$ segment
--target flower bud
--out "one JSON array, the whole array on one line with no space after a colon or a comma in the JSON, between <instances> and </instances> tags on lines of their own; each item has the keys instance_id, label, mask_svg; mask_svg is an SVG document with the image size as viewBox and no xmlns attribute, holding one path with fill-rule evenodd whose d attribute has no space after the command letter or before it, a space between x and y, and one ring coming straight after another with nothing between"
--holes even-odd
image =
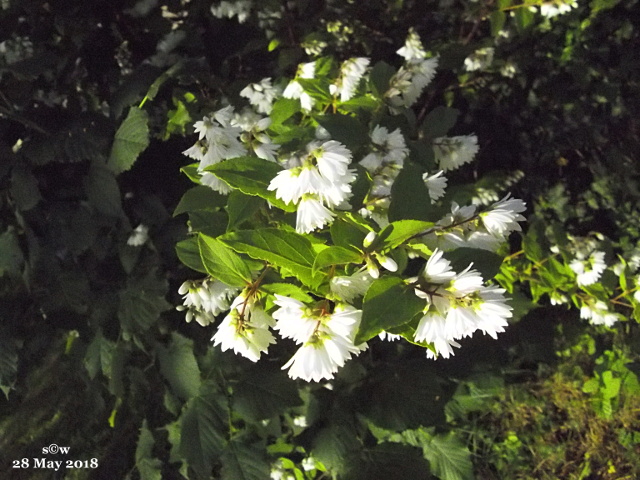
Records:
<instances>
[{"instance_id":1,"label":"flower bud","mask_svg":"<svg viewBox=\"0 0 640 480\"><path fill-rule=\"evenodd\" d=\"M372 231L370 231L366 236L364 240L363 241L363 246L366 248L370 246L376 238L377 236L376 232Z\"/></svg>"}]
</instances>

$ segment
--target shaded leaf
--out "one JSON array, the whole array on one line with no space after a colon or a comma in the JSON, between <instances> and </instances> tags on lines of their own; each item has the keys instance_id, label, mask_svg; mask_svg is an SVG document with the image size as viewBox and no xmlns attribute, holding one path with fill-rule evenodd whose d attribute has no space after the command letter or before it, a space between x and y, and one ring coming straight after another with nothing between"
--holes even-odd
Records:
<instances>
[{"instance_id":1,"label":"shaded leaf","mask_svg":"<svg viewBox=\"0 0 640 480\"><path fill-rule=\"evenodd\" d=\"M209 237L202 234L198 236L198 243L201 259L205 268L210 275L231 286L239 287L243 287L252 282L251 271L243 259L224 243L218 239Z\"/></svg>"},{"instance_id":2,"label":"shaded leaf","mask_svg":"<svg viewBox=\"0 0 640 480\"><path fill-rule=\"evenodd\" d=\"M264 454L264 450L250 446L236 440L233 440L228 443L223 452L221 457L222 463L222 480L266 480L270 479L271 465Z\"/></svg>"},{"instance_id":3,"label":"shaded leaf","mask_svg":"<svg viewBox=\"0 0 640 480\"><path fill-rule=\"evenodd\" d=\"M131 107L127 116L116 132L108 162L108 166L116 175L131 168L137 159L141 152L145 150L149 144L149 138L148 117L145 111L135 107Z\"/></svg>"},{"instance_id":4,"label":"shaded leaf","mask_svg":"<svg viewBox=\"0 0 640 480\"><path fill-rule=\"evenodd\" d=\"M157 347L157 352L160 365L160 371L167 380L171 386L176 395L184 400L188 399L194 396L198 393L201 383L200 378L200 371L193 350L193 341L173 331L171 339L171 342L168 348L158 344Z\"/></svg>"}]
</instances>

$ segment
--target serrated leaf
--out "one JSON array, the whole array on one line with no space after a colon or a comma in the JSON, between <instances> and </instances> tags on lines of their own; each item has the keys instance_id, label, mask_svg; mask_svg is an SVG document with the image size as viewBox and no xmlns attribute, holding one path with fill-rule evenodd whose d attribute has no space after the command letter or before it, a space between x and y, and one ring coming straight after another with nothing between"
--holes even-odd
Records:
<instances>
[{"instance_id":1,"label":"serrated leaf","mask_svg":"<svg viewBox=\"0 0 640 480\"><path fill-rule=\"evenodd\" d=\"M238 287L243 287L249 284L252 280L251 271L245 262L228 246L217 238L213 238L200 234L198 237L198 245L202 262L205 268L210 275L228 285Z\"/></svg>"},{"instance_id":2,"label":"serrated leaf","mask_svg":"<svg viewBox=\"0 0 640 480\"><path fill-rule=\"evenodd\" d=\"M351 458L344 477L353 480L381 480L396 479L429 480L433 478L429 472L429 466L418 449L405 445L394 443L383 442L372 448L367 449L357 458Z\"/></svg>"},{"instance_id":3,"label":"serrated leaf","mask_svg":"<svg viewBox=\"0 0 640 480\"><path fill-rule=\"evenodd\" d=\"M273 205L285 211L296 211L295 205L287 205L281 200L276 198L274 191L269 191L268 187L271 181L282 168L278 164L255 157L239 157L234 159L223 161L214 165L209 166L205 170L214 174L234 188L248 195L258 196L267 200Z\"/></svg>"},{"instance_id":4,"label":"serrated leaf","mask_svg":"<svg viewBox=\"0 0 640 480\"><path fill-rule=\"evenodd\" d=\"M548 249L548 242L545 235L545 229L543 223L538 220L531 220L528 230L523 239L522 245L527 258L535 263L539 262L546 257Z\"/></svg>"},{"instance_id":5,"label":"serrated leaf","mask_svg":"<svg viewBox=\"0 0 640 480\"><path fill-rule=\"evenodd\" d=\"M101 328L99 329L87 349L84 361L89 377L93 379L100 370L108 379L111 375L111 362L116 345L116 343L104 338Z\"/></svg>"},{"instance_id":6,"label":"serrated leaf","mask_svg":"<svg viewBox=\"0 0 640 480\"><path fill-rule=\"evenodd\" d=\"M362 319L354 341L356 345L364 342L386 330L410 322L426 305L425 301L416 296L413 288L408 286L398 277L387 276L376 280L371 285L364 296Z\"/></svg>"},{"instance_id":7,"label":"serrated leaf","mask_svg":"<svg viewBox=\"0 0 640 480\"><path fill-rule=\"evenodd\" d=\"M274 102L271 113L269 115L272 121L272 126L281 124L300 110L300 101L283 97L282 97Z\"/></svg>"},{"instance_id":8,"label":"serrated leaf","mask_svg":"<svg viewBox=\"0 0 640 480\"><path fill-rule=\"evenodd\" d=\"M229 218L227 229L231 230L239 226L244 222L250 219L265 203L265 201L259 197L246 195L241 192L236 190L231 193L228 198L228 202L226 208Z\"/></svg>"},{"instance_id":9,"label":"serrated leaf","mask_svg":"<svg viewBox=\"0 0 640 480\"><path fill-rule=\"evenodd\" d=\"M226 204L227 198L206 186L196 186L196 187L189 189L182 197L173 214L174 217L180 214L197 211L214 211L222 207Z\"/></svg>"},{"instance_id":10,"label":"serrated leaf","mask_svg":"<svg viewBox=\"0 0 640 480\"><path fill-rule=\"evenodd\" d=\"M166 348L158 343L157 348L157 352L160 365L160 371L166 380L168 381L176 395L184 400L186 400L194 396L198 393L201 383L200 376L200 371L193 350L193 341L173 331L170 346Z\"/></svg>"},{"instance_id":11,"label":"serrated leaf","mask_svg":"<svg viewBox=\"0 0 640 480\"><path fill-rule=\"evenodd\" d=\"M123 330L129 333L146 331L156 322L160 314L165 311L170 309L171 305L165 300L164 295L152 290L148 289L144 282L136 285L131 285L119 293L119 305L117 314Z\"/></svg>"},{"instance_id":12,"label":"serrated leaf","mask_svg":"<svg viewBox=\"0 0 640 480\"><path fill-rule=\"evenodd\" d=\"M228 443L223 452L221 457L222 463L222 480L266 480L270 478L271 466L267 459L263 450L245 444L237 440L233 440Z\"/></svg>"},{"instance_id":13,"label":"serrated leaf","mask_svg":"<svg viewBox=\"0 0 640 480\"><path fill-rule=\"evenodd\" d=\"M430 221L433 209L431 205L428 189L422 178L422 172L420 168L411 164L406 164L398 175L391 188L391 202L389 208L389 220L392 221L407 219Z\"/></svg>"},{"instance_id":14,"label":"serrated leaf","mask_svg":"<svg viewBox=\"0 0 640 480\"><path fill-rule=\"evenodd\" d=\"M13 388L16 378L18 362L18 343L12 338L7 335L3 332L0 332L0 388L8 399L8 391Z\"/></svg>"},{"instance_id":15,"label":"serrated leaf","mask_svg":"<svg viewBox=\"0 0 640 480\"><path fill-rule=\"evenodd\" d=\"M315 118L318 123L328 131L332 139L344 144L349 150L354 151L363 145L368 144L370 140L367 128L355 117L347 115L334 114L332 115L319 115Z\"/></svg>"},{"instance_id":16,"label":"serrated leaf","mask_svg":"<svg viewBox=\"0 0 640 480\"><path fill-rule=\"evenodd\" d=\"M500 270L503 260L501 255L481 249L468 248L459 248L444 254L445 258L450 261L454 271L459 272L468 267L470 263L473 263L472 269L477 270L481 275L485 281L493 278Z\"/></svg>"},{"instance_id":17,"label":"serrated leaf","mask_svg":"<svg viewBox=\"0 0 640 480\"><path fill-rule=\"evenodd\" d=\"M131 168L140 154L146 149L149 144L149 138L148 117L145 111L135 107L131 107L127 116L116 132L108 162L108 166L116 175Z\"/></svg>"},{"instance_id":18,"label":"serrated leaf","mask_svg":"<svg viewBox=\"0 0 640 480\"><path fill-rule=\"evenodd\" d=\"M466 445L453 433L441 434L434 436L427 446L423 448L424 455L429 461L433 473L441 480L472 480L475 478L473 472L473 466L470 452Z\"/></svg>"},{"instance_id":19,"label":"serrated leaf","mask_svg":"<svg viewBox=\"0 0 640 480\"><path fill-rule=\"evenodd\" d=\"M375 250L383 252L394 249L413 237L433 227L434 223L417 220L399 220L391 223L381 230L372 246Z\"/></svg>"},{"instance_id":20,"label":"serrated leaf","mask_svg":"<svg viewBox=\"0 0 640 480\"><path fill-rule=\"evenodd\" d=\"M360 408L362 414L378 426L389 430L400 431L425 425L437 425L445 422L444 409L447 400L443 396L438 377L430 368L426 357L424 360L408 361L404 360L400 363L387 362L370 373L369 377L362 382L355 393L355 399Z\"/></svg>"},{"instance_id":21,"label":"serrated leaf","mask_svg":"<svg viewBox=\"0 0 640 480\"><path fill-rule=\"evenodd\" d=\"M294 298L305 303L309 303L313 302L313 298L307 294L304 290L296 285L291 284L287 283L271 283L267 284L260 284L260 290L272 294L277 294L289 297Z\"/></svg>"},{"instance_id":22,"label":"serrated leaf","mask_svg":"<svg viewBox=\"0 0 640 480\"><path fill-rule=\"evenodd\" d=\"M427 115L422 126L422 131L427 141L444 136L448 133L448 132L455 124L460 113L457 109L449 108L451 107L438 106Z\"/></svg>"},{"instance_id":23,"label":"serrated leaf","mask_svg":"<svg viewBox=\"0 0 640 480\"><path fill-rule=\"evenodd\" d=\"M226 234L219 238L234 250L248 255L253 258L265 261L280 269L283 276L294 276L306 285L314 288L318 286L324 277L319 274L314 275L312 269L316 254L309 240L303 236L296 233L272 228L267 229L245 230Z\"/></svg>"},{"instance_id":24,"label":"serrated leaf","mask_svg":"<svg viewBox=\"0 0 640 480\"><path fill-rule=\"evenodd\" d=\"M185 407L180 418L181 425L180 444L179 452L200 477L207 478L211 476L213 464L224 448L227 427L228 413L226 405L226 399L216 391L215 386L208 382L203 382L198 395L190 400Z\"/></svg>"},{"instance_id":25,"label":"serrated leaf","mask_svg":"<svg viewBox=\"0 0 640 480\"><path fill-rule=\"evenodd\" d=\"M291 382L286 373L279 369L275 369L258 363L242 376L234 388L233 397L234 408L241 416L252 421L257 421L270 418L285 412L288 408L301 405L302 401L299 396L295 383Z\"/></svg>"},{"instance_id":26,"label":"serrated leaf","mask_svg":"<svg viewBox=\"0 0 640 480\"><path fill-rule=\"evenodd\" d=\"M333 423L319 431L313 439L312 444L312 451L314 458L320 461L329 469L341 469L348 463L349 457L360 450L361 444L353 425L347 424L337 424Z\"/></svg>"},{"instance_id":27,"label":"serrated leaf","mask_svg":"<svg viewBox=\"0 0 640 480\"><path fill-rule=\"evenodd\" d=\"M34 208L42 198L38 186L38 181L31 171L26 168L15 167L12 172L10 193L13 199L19 209L25 211Z\"/></svg>"},{"instance_id":28,"label":"serrated leaf","mask_svg":"<svg viewBox=\"0 0 640 480\"><path fill-rule=\"evenodd\" d=\"M346 219L338 218L331 224L330 232L333 243L338 246L349 248L362 249L364 239L369 231L368 229L360 227L351 222Z\"/></svg>"},{"instance_id":29,"label":"serrated leaf","mask_svg":"<svg viewBox=\"0 0 640 480\"><path fill-rule=\"evenodd\" d=\"M228 215L223 211L214 211L200 210L189 212L189 219L188 224L192 233L201 233L210 237L217 237L226 232L226 227L228 223Z\"/></svg>"},{"instance_id":30,"label":"serrated leaf","mask_svg":"<svg viewBox=\"0 0 640 480\"><path fill-rule=\"evenodd\" d=\"M330 91L330 84L328 80L324 78L317 78L309 79L297 78L296 80L307 94L314 99L322 103L332 102L333 97Z\"/></svg>"},{"instance_id":31,"label":"serrated leaf","mask_svg":"<svg viewBox=\"0 0 640 480\"><path fill-rule=\"evenodd\" d=\"M86 177L83 179L83 185L88 199L92 206L99 212L105 215L113 217L118 217L122 215L122 207L120 189L112 171L102 164L98 162L93 162Z\"/></svg>"},{"instance_id":32,"label":"serrated leaf","mask_svg":"<svg viewBox=\"0 0 640 480\"><path fill-rule=\"evenodd\" d=\"M0 234L0 277L6 273L17 275L21 273L24 262L24 256L19 244L17 234L11 229L10 229Z\"/></svg>"},{"instance_id":33,"label":"serrated leaf","mask_svg":"<svg viewBox=\"0 0 640 480\"><path fill-rule=\"evenodd\" d=\"M313 272L316 272L328 266L337 265L342 265L352 263L356 263L358 264L363 263L363 255L356 251L338 246L330 246L319 253L316 258L313 265Z\"/></svg>"},{"instance_id":34,"label":"serrated leaf","mask_svg":"<svg viewBox=\"0 0 640 480\"><path fill-rule=\"evenodd\" d=\"M188 267L196 271L203 273L208 273L203 263L200 255L200 251L198 243L198 237L195 236L181 241L176 244L176 252L180 261Z\"/></svg>"},{"instance_id":35,"label":"serrated leaf","mask_svg":"<svg viewBox=\"0 0 640 480\"><path fill-rule=\"evenodd\" d=\"M372 90L376 97L383 99L385 93L389 87L389 83L396 71L393 67L382 61L375 64L372 69L370 74L369 81Z\"/></svg>"}]
</instances>

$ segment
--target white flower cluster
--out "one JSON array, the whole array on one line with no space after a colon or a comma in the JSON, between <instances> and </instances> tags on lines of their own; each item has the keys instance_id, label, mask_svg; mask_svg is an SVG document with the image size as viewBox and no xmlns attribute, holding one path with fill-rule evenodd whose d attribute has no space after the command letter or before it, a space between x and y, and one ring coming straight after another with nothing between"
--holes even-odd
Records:
<instances>
[{"instance_id":1,"label":"white flower cluster","mask_svg":"<svg viewBox=\"0 0 640 480\"><path fill-rule=\"evenodd\" d=\"M194 319L202 326L206 326L215 321L215 317L222 312L227 310L230 305L229 301L232 296L237 293L238 289L227 285L222 282L215 280L206 279L201 281L185 281L179 289L179 293L183 296L183 305L176 307L180 311L187 311L186 316L186 320L189 324Z\"/></svg>"},{"instance_id":2,"label":"white flower cluster","mask_svg":"<svg viewBox=\"0 0 640 480\"><path fill-rule=\"evenodd\" d=\"M219 5L213 5L211 8L211 13L217 18L228 18L230 19L237 16L239 23L244 23L248 18L251 12L252 2L248 0L237 0L232 2L230 1L222 0Z\"/></svg>"},{"instance_id":3,"label":"white flower cluster","mask_svg":"<svg viewBox=\"0 0 640 480\"><path fill-rule=\"evenodd\" d=\"M479 49L467 57L464 62L465 69L468 71L473 71L484 70L491 66L494 56L494 48L490 47Z\"/></svg>"},{"instance_id":4,"label":"white flower cluster","mask_svg":"<svg viewBox=\"0 0 640 480\"><path fill-rule=\"evenodd\" d=\"M254 362L258 361L262 353L266 353L269 345L275 343L275 338L268 328L276 326L274 319L264 311L257 300L255 293L245 291L236 297L230 306L230 310L221 323L212 339L215 346L220 345L223 352L230 349Z\"/></svg>"},{"instance_id":5,"label":"white flower cluster","mask_svg":"<svg viewBox=\"0 0 640 480\"><path fill-rule=\"evenodd\" d=\"M230 105L199 121L194 124L195 131L199 134L198 142L182 153L199 162L198 169L201 174L201 183L223 194L228 194L232 190L227 184L209 172L204 172L205 168L225 160L239 157L245 155L250 151L255 153L258 157L275 162L275 154L280 145L272 143L270 138L266 133L266 129L271 125L271 119L267 117L263 118L251 111L248 110L238 115Z\"/></svg>"},{"instance_id":6,"label":"white flower cluster","mask_svg":"<svg viewBox=\"0 0 640 480\"><path fill-rule=\"evenodd\" d=\"M584 303L580 310L580 315L582 319L587 319L593 325L604 325L611 328L618 320L618 315L610 311L607 306L603 301L598 300L592 303Z\"/></svg>"},{"instance_id":7,"label":"white flower cluster","mask_svg":"<svg viewBox=\"0 0 640 480\"><path fill-rule=\"evenodd\" d=\"M414 340L418 342L427 342L433 345L437 354L428 349L427 356L434 359L439 355L446 358L453 354L453 347L460 347L456 340L471 336L475 331L479 330L495 339L507 325L507 319L512 316L511 307L506 304L505 290L494 286L485 286L479 273L471 269L471 265L461 272L457 273L452 270L450 262L443 257L443 253L436 249L430 257L420 277L414 279L415 292L418 297L426 300L424 312L416 330Z\"/></svg>"},{"instance_id":8,"label":"white flower cluster","mask_svg":"<svg viewBox=\"0 0 640 480\"><path fill-rule=\"evenodd\" d=\"M571 262L569 266L576 275L576 281L579 286L587 286L597 282L606 268L606 264L604 260L605 253L600 251L592 251L588 256L582 251L578 251L576 254L576 259Z\"/></svg>"},{"instance_id":9,"label":"white flower cluster","mask_svg":"<svg viewBox=\"0 0 640 480\"><path fill-rule=\"evenodd\" d=\"M311 111L315 102L315 101L309 94L305 92L301 84L296 79L311 79L315 77L315 62L308 63L299 65L296 77L289 82L283 93L283 97L291 99L299 99L302 109L306 111Z\"/></svg>"},{"instance_id":10,"label":"white flower cluster","mask_svg":"<svg viewBox=\"0 0 640 480\"><path fill-rule=\"evenodd\" d=\"M469 163L473 160L479 149L477 142L477 137L474 135L466 135L468 136L444 137L437 138L433 140L433 148L436 161L441 169L446 172L447 171L454 170L467 163Z\"/></svg>"},{"instance_id":11,"label":"white flower cluster","mask_svg":"<svg viewBox=\"0 0 640 480\"><path fill-rule=\"evenodd\" d=\"M362 312L348 305L337 305L331 314L320 308L310 308L300 301L277 294L275 302L279 308L272 315L277 321L275 328L283 338L288 338L292 339L301 346L291 359L284 365L283 370L289 368L289 376L294 379L299 378L309 381L319 381L323 379L332 379L334 375L352 355L357 355L367 348L367 344L354 345L354 338L360 323Z\"/></svg>"},{"instance_id":12,"label":"white flower cluster","mask_svg":"<svg viewBox=\"0 0 640 480\"><path fill-rule=\"evenodd\" d=\"M370 59L361 57L359 58L352 58L344 62L343 63L340 70L340 75L335 84L331 85L331 93L336 96L340 95L340 100L343 102L347 101L353 97L355 93L359 83L363 76L370 62Z\"/></svg>"},{"instance_id":13,"label":"white flower cluster","mask_svg":"<svg viewBox=\"0 0 640 480\"><path fill-rule=\"evenodd\" d=\"M526 205L522 200L512 198L508 195L492 205L485 211L476 214L476 206L472 205L460 207L457 203L453 202L451 212L437 222L437 228L424 237L426 244L433 248L439 248L443 250L450 250L454 248L467 247L495 251L506 239L511 232L521 230L519 223L526 219L520 214L526 210Z\"/></svg>"},{"instance_id":14,"label":"white flower cluster","mask_svg":"<svg viewBox=\"0 0 640 480\"><path fill-rule=\"evenodd\" d=\"M570 12L574 8L578 6L577 0L554 0L545 2L540 5L540 12L544 17L551 18L563 14Z\"/></svg>"},{"instance_id":15,"label":"white flower cluster","mask_svg":"<svg viewBox=\"0 0 640 480\"><path fill-rule=\"evenodd\" d=\"M345 146L334 140L323 142L313 142L306 147L310 153L300 160L300 164L281 171L271 181L268 189L276 192L276 197L288 204L292 203L297 205L297 213L296 230L300 233L308 233L331 222L335 214L329 209L340 207L346 203L351 194L351 184L356 178L353 170L348 169L352 157L351 153Z\"/></svg>"},{"instance_id":16,"label":"white flower cluster","mask_svg":"<svg viewBox=\"0 0 640 480\"><path fill-rule=\"evenodd\" d=\"M247 98L251 105L255 107L258 113L270 114L275 100L276 100L281 93L271 84L271 78L264 78L258 83L254 83L247 85L244 89L240 91L240 96Z\"/></svg>"},{"instance_id":17,"label":"white flower cluster","mask_svg":"<svg viewBox=\"0 0 640 480\"><path fill-rule=\"evenodd\" d=\"M426 58L426 53L422 45L419 35L411 28L404 46L396 52L405 59L405 63L391 79L389 90L385 93L385 97L388 98L392 108L401 106L408 107L414 104L420 96L425 87L431 82L435 75L438 64L438 57Z\"/></svg>"}]
</instances>

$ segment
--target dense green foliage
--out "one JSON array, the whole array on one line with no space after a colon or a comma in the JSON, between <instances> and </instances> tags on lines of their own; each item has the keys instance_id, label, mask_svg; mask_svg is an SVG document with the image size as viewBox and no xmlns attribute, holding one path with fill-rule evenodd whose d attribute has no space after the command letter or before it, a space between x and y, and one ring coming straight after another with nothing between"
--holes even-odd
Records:
<instances>
[{"instance_id":1,"label":"dense green foliage","mask_svg":"<svg viewBox=\"0 0 640 480\"><path fill-rule=\"evenodd\" d=\"M13 470L14 460L44 458L41 448L54 444L70 447L69 460L98 460L99 467L64 471L60 478L190 478L263 479L278 471L282 478L439 478L443 480L475 478L634 478L639 476L638 370L640 351L638 281L640 227L638 220L640 66L634 57L640 47L637 0L593 0L550 19L516 2L396 1L256 2L244 22L214 17L209 1L40 2L27 0L0 0L0 388L0 471L19 478L55 478L49 469ZM413 27L432 56L439 56L440 72L402 123L419 140L477 132L481 149L476 162L450 175L458 201L492 202L508 189L527 201L529 225L499 252L507 257L499 270L488 256L473 259L512 294L515 318L500 339L469 338L451 360L428 361L421 346L372 340L368 351L346 365L328 388L289 379L280 368L293 352L287 345L273 345L268 359L255 364L211 345L214 328L186 322L178 289L183 282L210 274L233 286L244 286L258 267L248 256L298 273L296 286L271 273L272 292L306 300L304 288L322 289L316 279L334 266L357 263L350 248L366 234L346 221L332 228L333 251L301 264L297 254L315 246L286 230L243 230L271 197L261 199L271 166L245 158L242 173L221 163L211 168L238 190L228 199L201 185L183 152L195 142L193 123L227 104L246 105L240 89L265 77L292 79L300 62L331 58L334 66L350 56L368 56L379 66L368 87L375 93L390 75L400 64L395 52ZM412 316L412 305L398 300L406 288L385 276L377 286L388 295L370 303L368 329L360 332L363 341L393 326L378 311L392 298ZM607 268L598 282L580 286L571 262L596 250L605 252ZM357 148L360 123L337 119L323 126L348 146ZM434 222L427 212L412 212L413 200L396 194L393 220ZM615 315L613 327L591 325L578 314L586 305L601 316ZM403 223L408 233L382 239L381 251L394 249L414 235L415 224ZM314 131L304 118L299 129L279 141L302 144ZM341 111L349 120L374 115L370 101ZM305 84L305 90L326 102L328 86L319 81ZM284 101L276 113L281 125L300 113ZM434 164L414 149L412 161ZM481 62L491 47L493 61Z\"/></svg>"}]
</instances>

